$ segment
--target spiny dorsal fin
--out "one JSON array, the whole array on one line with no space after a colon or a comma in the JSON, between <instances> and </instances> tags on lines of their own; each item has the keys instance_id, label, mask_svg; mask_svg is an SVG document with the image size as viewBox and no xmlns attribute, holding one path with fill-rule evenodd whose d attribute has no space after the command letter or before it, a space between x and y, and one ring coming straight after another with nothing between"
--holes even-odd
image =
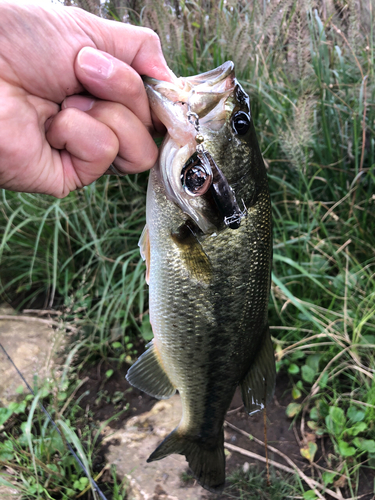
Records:
<instances>
[{"instance_id":1,"label":"spiny dorsal fin","mask_svg":"<svg viewBox=\"0 0 375 500\"><path fill-rule=\"evenodd\" d=\"M251 414L263 409L267 403L269 403L273 396L276 376L274 352L270 335L269 329L267 325L260 348L248 372L241 383L241 390L243 402L248 413Z\"/></svg>"},{"instance_id":2,"label":"spiny dorsal fin","mask_svg":"<svg viewBox=\"0 0 375 500\"><path fill-rule=\"evenodd\" d=\"M162 366L156 349L152 341L148 350L143 353L140 357L130 368L127 373L126 378L130 384L142 391L158 399L167 399L175 394L176 390L170 381Z\"/></svg>"}]
</instances>

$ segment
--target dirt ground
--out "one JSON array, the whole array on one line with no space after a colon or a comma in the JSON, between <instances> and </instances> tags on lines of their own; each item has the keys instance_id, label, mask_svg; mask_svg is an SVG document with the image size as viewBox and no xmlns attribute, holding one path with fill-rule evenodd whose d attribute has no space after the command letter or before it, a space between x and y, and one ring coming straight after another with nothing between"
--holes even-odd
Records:
<instances>
[{"instance_id":1,"label":"dirt ground","mask_svg":"<svg viewBox=\"0 0 375 500\"><path fill-rule=\"evenodd\" d=\"M121 428L127 419L150 410L157 400L145 394L130 386L125 378L127 367L114 371L110 379L103 383L104 375L109 366L103 364L99 367L93 368L83 375L89 378L80 391L83 392L89 390L90 394L83 399L81 403L83 407L89 408L93 413L93 418L98 421L103 422L110 418L122 408L128 404L129 408L116 419L109 423L111 429L116 430ZM292 420L286 416L285 409L291 401L291 382L287 374L282 374L277 377L275 396L273 402L267 410L267 436L268 444L273 446L292 459L295 463L306 475L311 476L317 473L300 454L300 447L292 426ZM239 390L237 390L227 414L227 421L264 442L264 418L263 411L249 417L244 410ZM226 441L236 446L263 456L265 455L264 447L226 426ZM264 464L235 452L231 452L227 457L226 464L226 476L248 462L252 468L254 466L264 470ZM373 488L375 476L372 470L363 469L360 475L360 486L358 494L364 500L373 500ZM315 461L322 467L326 466L322 451L322 444L325 448L325 453L329 452L329 438L319 438L317 442L318 450ZM106 448L104 445L97 459L97 466L98 472L103 467ZM279 455L268 453L269 458L290 467ZM225 494L213 497L217 500L227 500L229 496ZM118 402L115 397L124 394L125 398ZM350 497L349 491L344 497Z\"/></svg>"}]
</instances>

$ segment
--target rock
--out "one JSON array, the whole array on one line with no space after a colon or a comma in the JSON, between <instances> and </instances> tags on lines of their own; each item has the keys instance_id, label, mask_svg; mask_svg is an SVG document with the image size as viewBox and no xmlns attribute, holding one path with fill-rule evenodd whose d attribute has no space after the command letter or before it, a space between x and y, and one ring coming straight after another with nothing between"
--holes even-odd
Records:
<instances>
[{"instance_id":1,"label":"rock","mask_svg":"<svg viewBox=\"0 0 375 500\"><path fill-rule=\"evenodd\" d=\"M176 395L166 401L160 401L148 412L130 419L125 423L125 427L104 439L110 443L106 457L106 462L116 465L117 474L121 477L127 477L129 482L128 500L206 500L216 498L198 485L188 474L188 465L184 456L173 454L161 460L150 463L145 462L148 457L160 443L178 424L181 418L182 411L180 397Z\"/></svg>"},{"instance_id":2,"label":"rock","mask_svg":"<svg viewBox=\"0 0 375 500\"><path fill-rule=\"evenodd\" d=\"M8 319L0 319L0 342L32 388L34 384L34 376L37 376L39 381L49 375L52 365L52 354L56 348L58 341L61 337L61 333L58 332L42 322L24 321L20 321ZM5 355L0 347L0 404L5 405L19 397L16 391L17 387L24 384L15 369ZM8 315L6 316L14 315L15 311L8 306L1 305L0 308L0 316ZM28 390L25 388L24 393Z\"/></svg>"},{"instance_id":3,"label":"rock","mask_svg":"<svg viewBox=\"0 0 375 500\"><path fill-rule=\"evenodd\" d=\"M16 489L10 488L3 486L0 485L0 499L3 500L21 500L22 496L22 494L18 491Z\"/></svg>"}]
</instances>

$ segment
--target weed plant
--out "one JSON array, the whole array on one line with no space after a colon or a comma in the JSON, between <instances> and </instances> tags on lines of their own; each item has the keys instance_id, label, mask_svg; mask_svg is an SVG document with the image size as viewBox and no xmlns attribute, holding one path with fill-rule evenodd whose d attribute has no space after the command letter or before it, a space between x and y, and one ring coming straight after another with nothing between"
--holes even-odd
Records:
<instances>
[{"instance_id":1,"label":"weed plant","mask_svg":"<svg viewBox=\"0 0 375 500\"><path fill-rule=\"evenodd\" d=\"M177 75L185 76L209 70L230 58L235 61L237 77L251 97L252 115L269 174L274 216L274 262L269 317L277 358L277 368L290 374L292 403L286 408L300 439L303 456L310 461L313 473L327 486L337 488L345 498L357 498L361 493L360 471L372 475L375 465L375 386L374 382L375 312L375 269L374 80L374 0L311 0L227 1L109 0L101 9L101 16L151 27L158 32L168 62ZM74 322L81 330L76 339L75 362L103 358L120 363L134 359L140 339L150 339L143 265L136 244L144 223L145 176L121 178L104 178L62 200L3 191L0 218L1 293L4 300L17 302L21 308L32 303L61 309L65 321ZM307 498L314 498L314 491L301 492ZM76 3L89 10L90 1Z\"/></svg>"},{"instance_id":2,"label":"weed plant","mask_svg":"<svg viewBox=\"0 0 375 500\"><path fill-rule=\"evenodd\" d=\"M246 472L240 469L228 477L228 486L227 491L228 499L245 500L278 500L290 498L295 498L299 496L301 492L297 477L282 473L271 468L270 475L270 484L267 483L266 472L253 466Z\"/></svg>"}]
</instances>

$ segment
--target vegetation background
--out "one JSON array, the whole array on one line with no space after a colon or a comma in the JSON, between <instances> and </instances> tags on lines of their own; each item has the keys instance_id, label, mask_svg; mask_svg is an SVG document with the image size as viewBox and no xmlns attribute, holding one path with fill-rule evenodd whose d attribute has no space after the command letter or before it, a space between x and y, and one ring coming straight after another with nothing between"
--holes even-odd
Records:
<instances>
[{"instance_id":1,"label":"vegetation background","mask_svg":"<svg viewBox=\"0 0 375 500\"><path fill-rule=\"evenodd\" d=\"M375 467L375 386L374 382L375 312L375 161L374 0L195 0L110 0L101 5L93 0L67 1L104 17L150 27L159 34L167 61L177 75L186 76L209 70L229 59L235 61L237 77L251 97L252 113L269 176L274 218L274 267L269 312L278 370L289 374L292 403L287 407L314 477L322 485L324 498L331 498L324 488L336 490L337 498L359 498L361 473L373 474ZM0 298L22 308L59 309L61 322L74 324L80 334L72 335L63 376L55 382L59 389L59 399L52 386L41 389L53 405L56 420L64 402L79 383L82 368L103 359L118 367L135 359L143 344L152 337L147 310L147 289L137 243L145 221L145 193L147 174L122 178L106 177L62 200L30 194L0 191ZM22 397L20 402L0 411L0 466L11 468L24 498L72 498L89 488L67 453L63 441L55 434L31 397ZM265 498L319 498L316 490L290 480L290 489L265 492ZM89 428L83 434L84 457L91 468L99 433ZM265 479L238 475L233 478L239 498L251 498L251 482ZM65 414L66 436L73 441L76 434L72 421L80 414L79 401L73 402ZM319 446L328 437L331 443L322 469L313 461ZM113 473L111 497L124 499L126 492ZM51 443L60 450L58 467L51 456ZM0 472L0 484L9 480Z\"/></svg>"}]
</instances>

